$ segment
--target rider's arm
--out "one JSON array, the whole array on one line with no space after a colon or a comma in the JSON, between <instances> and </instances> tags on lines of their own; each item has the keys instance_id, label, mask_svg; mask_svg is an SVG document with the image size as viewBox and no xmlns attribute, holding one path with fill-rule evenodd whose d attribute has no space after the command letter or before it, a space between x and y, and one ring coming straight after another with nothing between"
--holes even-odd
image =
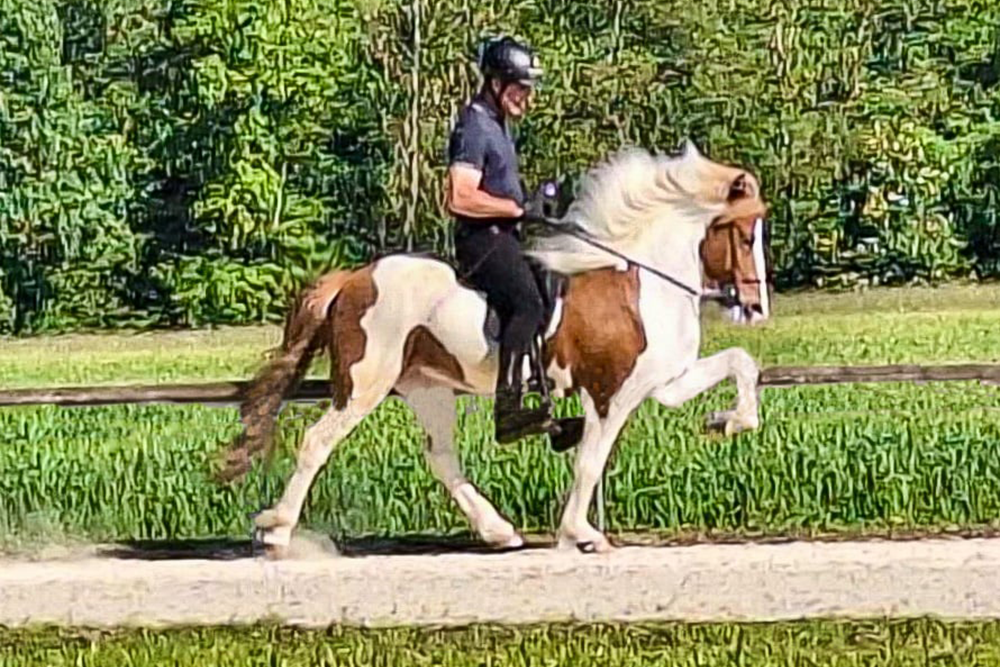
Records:
<instances>
[{"instance_id":1,"label":"rider's arm","mask_svg":"<svg viewBox=\"0 0 1000 667\"><path fill-rule=\"evenodd\" d=\"M523 213L521 206L514 200L492 196L479 187L483 176L482 172L473 165L466 163L455 163L449 168L446 192L446 206L451 213L475 218L495 218L502 217L519 218Z\"/></svg>"},{"instance_id":2,"label":"rider's arm","mask_svg":"<svg viewBox=\"0 0 1000 667\"><path fill-rule=\"evenodd\" d=\"M486 163L489 140L487 134L474 124L467 126L461 124L456 126L451 135L448 147L449 168L446 187L446 206L450 213L473 218L519 218L523 212L519 203L510 199L495 197L480 188Z\"/></svg>"}]
</instances>

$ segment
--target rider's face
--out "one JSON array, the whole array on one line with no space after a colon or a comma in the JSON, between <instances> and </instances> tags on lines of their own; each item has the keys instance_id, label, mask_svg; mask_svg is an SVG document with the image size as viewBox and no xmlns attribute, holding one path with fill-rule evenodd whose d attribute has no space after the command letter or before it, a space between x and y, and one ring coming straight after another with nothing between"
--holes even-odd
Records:
<instances>
[{"instance_id":1,"label":"rider's face","mask_svg":"<svg viewBox=\"0 0 1000 667\"><path fill-rule=\"evenodd\" d=\"M521 118L526 112L532 96L532 88L515 82L511 82L505 87L500 98L500 103L504 112L508 117L515 118Z\"/></svg>"}]
</instances>

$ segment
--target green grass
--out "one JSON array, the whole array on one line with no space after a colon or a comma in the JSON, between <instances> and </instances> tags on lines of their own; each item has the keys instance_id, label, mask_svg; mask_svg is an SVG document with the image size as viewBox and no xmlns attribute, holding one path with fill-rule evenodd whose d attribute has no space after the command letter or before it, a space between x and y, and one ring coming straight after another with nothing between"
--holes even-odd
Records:
<instances>
[{"instance_id":1,"label":"green grass","mask_svg":"<svg viewBox=\"0 0 1000 667\"><path fill-rule=\"evenodd\" d=\"M506 665L613 665L617 667L637 667L642 665L779 667L794 665L856 666L1000 665L1000 623L946 623L930 620L870 622L835 621L768 624L660 624L499 627L479 626L455 630L392 629L370 630L343 628L309 631L272 627L195 629L164 631L75 632L71 631L0 631L0 667L26 667L30 665L89 667L173 665L237 666L265 665L356 666L439 665L443 667Z\"/></svg>"},{"instance_id":2,"label":"green grass","mask_svg":"<svg viewBox=\"0 0 1000 667\"><path fill-rule=\"evenodd\" d=\"M247 379L265 358L266 350L280 344L281 330L271 326L187 331L69 335L0 340L0 385L6 388L69 385L151 383L172 383L189 381Z\"/></svg>"},{"instance_id":3,"label":"green grass","mask_svg":"<svg viewBox=\"0 0 1000 667\"><path fill-rule=\"evenodd\" d=\"M705 353L730 345L743 345L763 364L819 364L930 363L968 360L1000 362L1000 348L993 335L1000 323L1000 285L911 289L885 289L866 293L778 295L774 320L764 326L751 329L721 324L713 308L706 309ZM0 339L0 386L7 388L83 384L106 384L240 379L248 377L263 359L267 349L280 343L280 329L267 326L155 333L117 333ZM324 373L324 360L315 366L314 373Z\"/></svg>"},{"instance_id":4,"label":"green grass","mask_svg":"<svg viewBox=\"0 0 1000 667\"><path fill-rule=\"evenodd\" d=\"M700 432L704 413L728 406L734 391L728 385L673 412L648 402L629 423L609 468L606 489L608 524L614 530L650 529L674 535L708 531L767 534L935 529L993 525L1000 511L1000 390L960 382L946 385L851 385L765 391L762 430L730 439L713 439ZM283 455L265 480L254 473L244 485L232 489L216 486L207 476L211 454L238 431L236 410L192 406L118 406L68 410L43 406L0 410L0 544L72 536L88 539L171 538L247 535L247 514L274 500L293 463ZM744 344L763 364L996 361L1000 290L980 288L973 290L896 290L866 295L808 296L783 299L776 321L761 329L734 328L709 319L706 352L731 344ZM467 524L421 460L420 433L409 411L390 400L365 422L336 451L311 492L303 524L339 535L464 532ZM278 342L273 328L131 336L81 336L8 341L0 351L0 375L7 386L245 378L266 348ZM459 439L468 475L514 524L528 531L553 529L570 479L571 457L550 453L539 438L503 448L492 444L489 402L470 401L479 411L460 414ZM292 406L281 419L286 443L295 443L316 407Z\"/></svg>"},{"instance_id":5,"label":"green grass","mask_svg":"<svg viewBox=\"0 0 1000 667\"><path fill-rule=\"evenodd\" d=\"M969 387L943 394L906 387L853 390L840 387L789 390L767 394L763 430L731 439L714 440L700 433L701 406L695 404L673 414L653 404L645 405L626 430L609 470L606 486L608 524L614 529L654 529L670 533L712 531L786 532L989 525L1000 512L1000 396L995 390ZM23 409L0 414L7 440L0 456L0 509L8 534L31 532L33 526L94 538L186 538L210 535L246 535L248 512L258 509L262 501L259 476L232 490L215 486L206 474L215 443L237 430L234 411L156 406L60 411L54 408ZM309 498L304 525L345 535L462 531L466 523L422 462L419 432L409 412L393 402L382 407L342 445L321 474ZM532 531L552 529L570 479L570 457L550 453L541 441L531 440L506 448L488 442L491 421L485 409L460 417L463 460L472 480L519 526ZM291 468L291 457L285 456L274 466L264 498L273 498ZM300 417L316 410L299 406L285 421L287 436L301 431ZM721 408L722 392L709 401ZM852 413L869 409L880 411L857 416Z\"/></svg>"}]
</instances>

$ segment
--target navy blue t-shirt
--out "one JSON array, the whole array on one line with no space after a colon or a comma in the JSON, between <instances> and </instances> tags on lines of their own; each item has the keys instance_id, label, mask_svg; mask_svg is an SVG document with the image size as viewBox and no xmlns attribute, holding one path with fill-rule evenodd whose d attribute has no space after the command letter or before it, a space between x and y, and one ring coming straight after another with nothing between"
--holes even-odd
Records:
<instances>
[{"instance_id":1,"label":"navy blue t-shirt","mask_svg":"<svg viewBox=\"0 0 1000 667\"><path fill-rule=\"evenodd\" d=\"M520 177L518 160L514 142L498 113L484 100L477 97L459 113L459 117L450 137L448 151L449 166L461 163L471 166L483 172L483 178L479 188L496 197L511 199L522 205L525 199ZM473 222L481 224L486 221L482 219L469 219ZM508 219L512 225L516 219ZM458 216L460 222L466 218Z\"/></svg>"}]
</instances>

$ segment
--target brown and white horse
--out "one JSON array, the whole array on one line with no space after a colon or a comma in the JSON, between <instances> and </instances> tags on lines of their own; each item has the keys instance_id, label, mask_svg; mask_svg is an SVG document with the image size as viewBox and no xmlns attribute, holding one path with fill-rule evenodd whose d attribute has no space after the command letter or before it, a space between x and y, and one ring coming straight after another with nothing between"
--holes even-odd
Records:
<instances>
[{"instance_id":1,"label":"brown and white horse","mask_svg":"<svg viewBox=\"0 0 1000 667\"><path fill-rule=\"evenodd\" d=\"M744 349L732 348L700 359L700 299L655 273L697 288L706 280L738 285L744 319L763 320L769 316L760 227L766 211L755 176L743 170L709 160L688 141L679 155L661 156L638 150L622 151L592 170L562 220L571 220L592 239L632 260L628 262L564 233L538 240L529 252L549 270L568 277L546 331L545 367L559 397L578 392L586 414L576 456L575 477L558 532L560 547L605 552L611 544L588 520L588 508L614 442L629 416L648 397L674 408L731 377L739 390L733 410L709 418L727 434L758 428L758 365ZM281 349L253 380L240 410L245 430L231 446L222 479L232 480L249 470L251 456L269 446L284 396L305 374L315 354L325 349L331 354L332 406L305 434L295 469L278 504L255 517L258 535L273 555L280 555L288 545L315 476L338 443L391 393L402 398L413 410L427 433L426 461L484 541L501 547L521 546L521 537L463 475L453 440L458 394L492 396L498 359L496 342L485 332L488 312L484 296L460 283L452 266L435 258L402 254L382 258L360 269L331 272L303 291L287 320Z\"/></svg>"}]
</instances>

